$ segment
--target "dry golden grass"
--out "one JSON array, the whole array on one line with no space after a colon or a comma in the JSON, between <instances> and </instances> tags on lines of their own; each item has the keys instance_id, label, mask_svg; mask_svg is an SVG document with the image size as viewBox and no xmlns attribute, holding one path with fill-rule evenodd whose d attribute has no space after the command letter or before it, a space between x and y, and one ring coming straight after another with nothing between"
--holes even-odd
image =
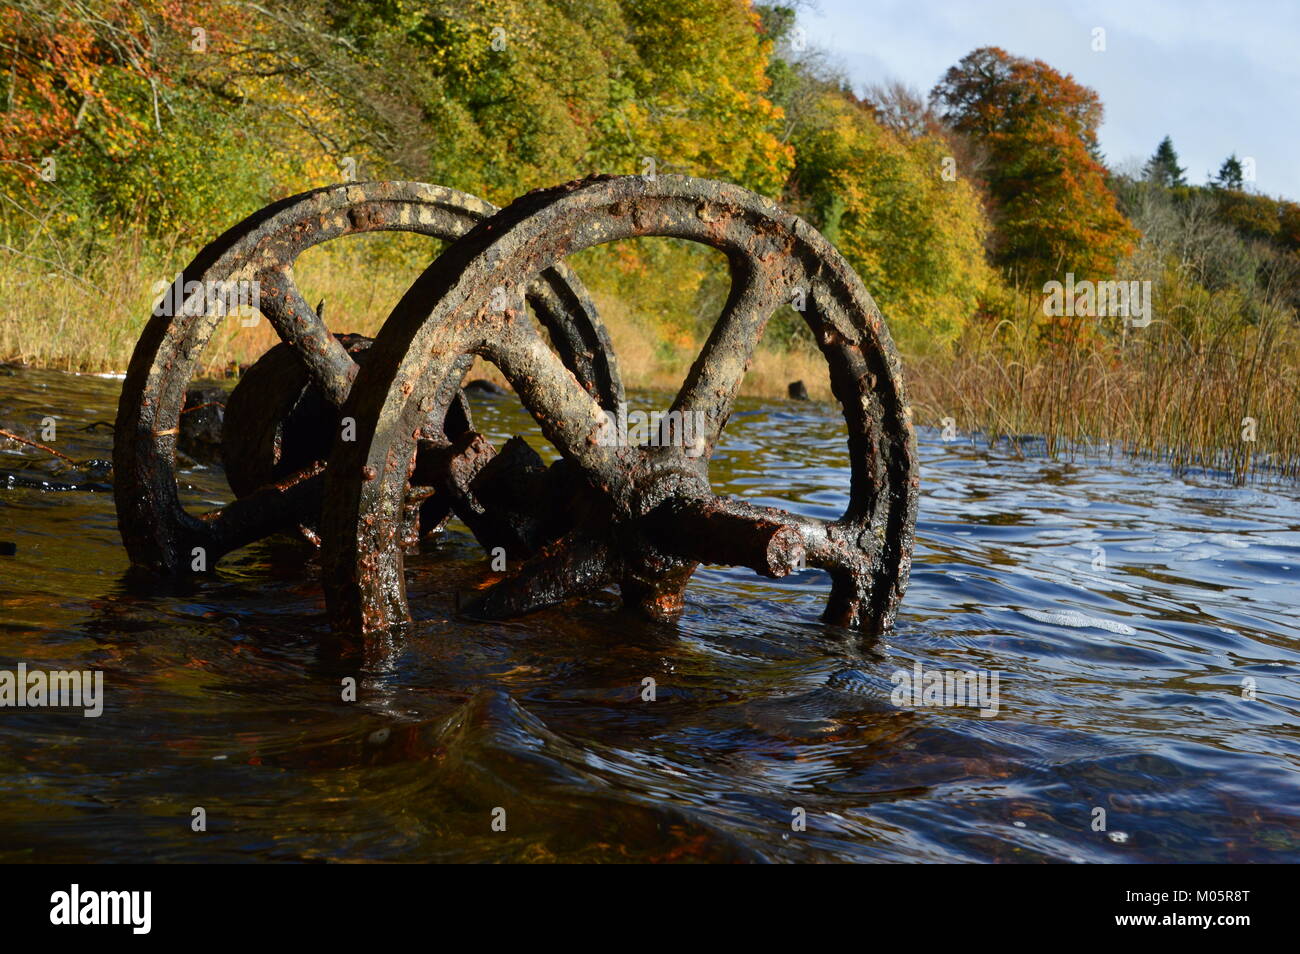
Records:
<instances>
[{"instance_id":1,"label":"dry golden grass","mask_svg":"<svg viewBox=\"0 0 1300 954\"><path fill-rule=\"evenodd\" d=\"M4 360L69 370L107 371L124 369L151 306L144 249L138 244L124 242L115 255L99 258L89 267L75 271L51 259L35 259L0 251L0 355Z\"/></svg>"}]
</instances>

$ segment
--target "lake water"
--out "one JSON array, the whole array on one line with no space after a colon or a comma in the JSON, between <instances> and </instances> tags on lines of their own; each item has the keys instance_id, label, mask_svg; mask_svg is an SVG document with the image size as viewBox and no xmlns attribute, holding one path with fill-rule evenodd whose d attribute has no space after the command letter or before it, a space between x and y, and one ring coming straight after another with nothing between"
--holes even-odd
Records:
<instances>
[{"instance_id":1,"label":"lake water","mask_svg":"<svg viewBox=\"0 0 1300 954\"><path fill-rule=\"evenodd\" d=\"M99 719L68 709L0 708L0 861L483 860L1141 862L1300 862L1300 491L1291 486L1234 487L1212 474L1178 478L1162 467L1125 461L1065 462L1015 456L921 431L922 499L913 577L894 632L876 641L818 624L827 582L817 570L774 582L740 569L701 568L679 623L655 625L619 611L616 593L502 624L458 620L454 597L483 578L484 556L462 527L408 562L412 605L420 619L410 636L356 646L329 638L313 550L293 540L269 540L226 558L216 575L188 589L128 582L110 493L0 488L0 539L17 547L0 561L0 669L101 669L106 699ZM742 400L713 463L715 490L820 516L838 516L848 484L842 421L832 406ZM0 426L34 435L46 415L58 418L57 448L77 459L111 457L111 431L80 427L114 418L118 381L21 370L0 379ZM970 670L998 678L998 711L898 703L894 686L919 663L923 672ZM497 437L538 432L512 398L477 400L479 427ZM179 478L196 512L229 498L221 471L194 467ZM0 449L0 471L18 471L44 455ZM358 701L340 699L345 678L358 679ZM636 395L640 407L663 407L662 396ZM196 807L205 810L206 832L191 830ZM656 700L642 701L644 679L655 680Z\"/></svg>"}]
</instances>

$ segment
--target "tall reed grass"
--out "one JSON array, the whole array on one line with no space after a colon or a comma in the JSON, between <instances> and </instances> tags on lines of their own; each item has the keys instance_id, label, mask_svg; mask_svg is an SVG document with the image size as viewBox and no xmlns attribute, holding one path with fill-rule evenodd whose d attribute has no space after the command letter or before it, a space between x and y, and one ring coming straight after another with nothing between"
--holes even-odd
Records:
<instances>
[{"instance_id":1,"label":"tall reed grass","mask_svg":"<svg viewBox=\"0 0 1300 954\"><path fill-rule=\"evenodd\" d=\"M1128 454L1166 462L1177 471L1202 468L1226 472L1239 482L1264 474L1292 479L1300 478L1300 424L1295 413L1300 390L1300 330L1283 309L1264 309L1257 323L1218 330L1208 315L1182 316L1182 320L1154 319L1149 326L1108 334L1097 334L1097 318L1070 318L1050 336L1030 301L1023 315L970 331L951 354L914 356L906 362L915 423L943 426L947 417L963 435L1022 450L1030 442L1044 442L1048 455Z\"/></svg>"}]
</instances>

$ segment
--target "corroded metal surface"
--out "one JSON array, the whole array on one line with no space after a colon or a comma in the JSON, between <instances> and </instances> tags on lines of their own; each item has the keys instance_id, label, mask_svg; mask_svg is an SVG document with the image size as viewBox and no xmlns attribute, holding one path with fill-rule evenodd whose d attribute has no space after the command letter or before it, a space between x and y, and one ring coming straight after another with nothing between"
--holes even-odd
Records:
<instances>
[{"instance_id":1,"label":"corroded metal surface","mask_svg":"<svg viewBox=\"0 0 1300 954\"><path fill-rule=\"evenodd\" d=\"M533 537L540 548L465 608L472 613L506 617L553 604L612 583L620 586L625 602L658 617L676 612L693 568L702 561L742 565L776 578L803 566L821 567L832 579L825 620L876 632L890 626L909 576L918 491L915 444L895 350L881 316L855 273L821 235L765 198L721 182L664 176L651 181L641 177L598 177L528 194L454 242L409 289L378 335L343 410L358 424L355 443L335 442L327 474L322 528L324 580L328 605L338 627L349 631L376 632L410 620L403 573L402 506L418 443L430 422L443 420L453 396L444 384L459 362L477 354L499 367L563 459L552 467L554 485L568 493L564 533ZM524 294L536 275L584 248L637 236L670 236L705 243L727 254L733 283L728 302L670 409L698 425L657 446L623 446L611 438L610 406L593 397L540 335L524 309ZM776 308L794 297L806 303L804 316L829 366L832 388L847 420L851 475L849 505L839 520L821 521L713 495L707 465L766 322ZM463 496L493 459L480 448L461 483Z\"/></svg>"},{"instance_id":2,"label":"corroded metal surface","mask_svg":"<svg viewBox=\"0 0 1300 954\"><path fill-rule=\"evenodd\" d=\"M206 291L223 283L247 283L259 289L259 307L305 371L315 391L335 409L345 401L358 365L292 284L292 264L305 249L343 235L375 231L410 231L450 240L461 236L496 210L486 202L450 189L417 183L379 182L325 188L283 200L254 214L205 247L184 271L148 323L132 357L119 403L114 444L115 496L121 534L132 564L168 573L191 572L198 549L203 553L202 565L211 568L222 554L279 530L292 529L320 509L322 463L313 459L291 474L277 472L257 487L243 486L239 500L216 512L195 517L181 507L175 479L175 455L185 391L203 349L225 316ZM526 295L560 355L592 400L613 408L623 397L609 342L583 290L563 266L538 272ZM443 378L425 393L438 393L442 410L455 399L469 359L459 358L443 367ZM444 434L419 435L438 443Z\"/></svg>"},{"instance_id":3,"label":"corroded metal surface","mask_svg":"<svg viewBox=\"0 0 1300 954\"><path fill-rule=\"evenodd\" d=\"M237 386L224 401L224 427L218 430L217 439L227 482L238 498L246 497L265 485L278 483L327 459L335 437L343 432L339 409L326 398L291 345L282 342L269 350L243 373ZM425 533L439 529L452 508L452 500L435 500L437 488L433 481L408 488L406 538L413 547ZM458 393L438 431L443 437L438 441L421 441L422 454L441 460L443 456L422 449L440 447L473 429L472 411L463 393ZM356 334L335 335L354 362L363 363L372 339ZM317 512L293 515L306 539L318 544ZM189 406L183 411L182 442L188 433Z\"/></svg>"},{"instance_id":4,"label":"corroded metal surface","mask_svg":"<svg viewBox=\"0 0 1300 954\"><path fill-rule=\"evenodd\" d=\"M338 410L313 383L310 372L293 347L283 342L270 349L242 374L238 383L226 400L224 427L220 437L220 453L228 484L237 497L245 497L263 485L282 480L327 457L340 424ZM336 336L352 360L357 361L372 340L359 335Z\"/></svg>"}]
</instances>

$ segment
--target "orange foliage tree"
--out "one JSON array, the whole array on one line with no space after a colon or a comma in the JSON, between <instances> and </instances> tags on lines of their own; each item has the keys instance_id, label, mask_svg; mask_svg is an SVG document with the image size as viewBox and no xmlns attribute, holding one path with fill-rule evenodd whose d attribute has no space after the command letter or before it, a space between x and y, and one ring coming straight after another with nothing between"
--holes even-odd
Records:
<instances>
[{"instance_id":1,"label":"orange foliage tree","mask_svg":"<svg viewBox=\"0 0 1300 954\"><path fill-rule=\"evenodd\" d=\"M1095 92L1042 62L1015 57L994 46L974 50L951 68L931 93L932 102L952 129L982 145L990 158L983 172L996 228L992 251L994 262L1009 270L1013 279L1036 283L1071 271L1079 278L1103 278L1113 274L1118 261L1130 252L1139 234L1118 209L1116 197L1106 185L1105 170L1097 158L1097 132L1103 109Z\"/></svg>"}]
</instances>

